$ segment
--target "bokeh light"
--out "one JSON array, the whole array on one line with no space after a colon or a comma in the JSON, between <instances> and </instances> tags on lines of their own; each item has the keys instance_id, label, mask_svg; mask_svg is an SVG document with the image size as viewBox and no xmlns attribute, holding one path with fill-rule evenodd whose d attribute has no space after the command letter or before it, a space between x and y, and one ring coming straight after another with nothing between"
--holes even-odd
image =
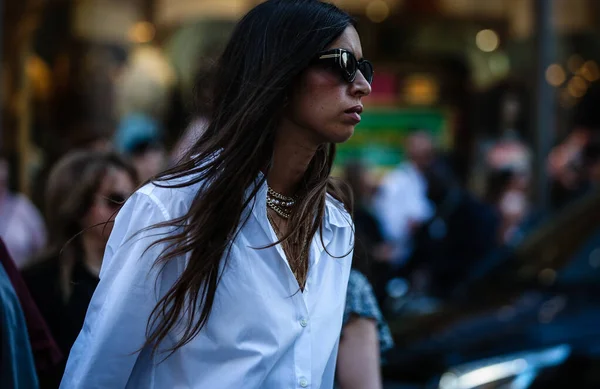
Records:
<instances>
[{"instance_id":1,"label":"bokeh light","mask_svg":"<svg viewBox=\"0 0 600 389\"><path fill-rule=\"evenodd\" d=\"M406 80L405 85L404 96L407 103L414 105L433 105L439 98L439 86L436 80L430 76L423 74L409 76Z\"/></svg>"},{"instance_id":2,"label":"bokeh light","mask_svg":"<svg viewBox=\"0 0 600 389\"><path fill-rule=\"evenodd\" d=\"M592 82L597 81L600 77L600 71L598 65L595 61L586 61L581 67L579 73L584 79L590 82Z\"/></svg>"},{"instance_id":3,"label":"bokeh light","mask_svg":"<svg viewBox=\"0 0 600 389\"><path fill-rule=\"evenodd\" d=\"M551 85L557 87L563 84L566 80L566 75L564 70L561 65L557 64L551 64L547 69L545 75L547 82Z\"/></svg>"},{"instance_id":4,"label":"bokeh light","mask_svg":"<svg viewBox=\"0 0 600 389\"><path fill-rule=\"evenodd\" d=\"M376 23L383 22L388 17L390 13L390 9L387 3L383 0L374 0L367 4L365 12L367 17L372 21Z\"/></svg>"},{"instance_id":5,"label":"bokeh light","mask_svg":"<svg viewBox=\"0 0 600 389\"><path fill-rule=\"evenodd\" d=\"M139 22L134 24L129 31L129 41L136 43L146 43L150 42L154 39L155 35L155 28L153 24L148 22Z\"/></svg>"},{"instance_id":6,"label":"bokeh light","mask_svg":"<svg viewBox=\"0 0 600 389\"><path fill-rule=\"evenodd\" d=\"M574 76L567 84L567 89L570 94L574 97L578 98L583 97L587 91L588 85L586 81L582 77L578 76Z\"/></svg>"},{"instance_id":7,"label":"bokeh light","mask_svg":"<svg viewBox=\"0 0 600 389\"><path fill-rule=\"evenodd\" d=\"M490 29L485 29L478 32L476 36L476 44L478 48L482 51L487 52L493 52L499 47L500 41L498 34L494 31Z\"/></svg>"}]
</instances>

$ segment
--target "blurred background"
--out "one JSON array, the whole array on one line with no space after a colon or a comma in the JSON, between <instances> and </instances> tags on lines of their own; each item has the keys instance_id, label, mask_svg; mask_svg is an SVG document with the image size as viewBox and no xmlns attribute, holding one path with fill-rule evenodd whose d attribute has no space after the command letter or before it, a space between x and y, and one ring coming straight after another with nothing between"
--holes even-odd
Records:
<instances>
[{"instance_id":1,"label":"blurred background","mask_svg":"<svg viewBox=\"0 0 600 389\"><path fill-rule=\"evenodd\" d=\"M596 192L600 171L600 2L595 0L339 0L333 2L356 17L365 55L376 67L372 94L366 99L363 120L350 141L339 147L335 174L346 179L357 197L356 224L358 243L355 264L369 280L392 333L396 346L381 359L384 378L388 388L600 388L600 193ZM0 233L20 270L39 264L44 248L66 242L54 241L48 210L61 205L48 202L54 165L76 150L119 153L134 170L125 181L97 182L110 200L124 199L136 185L175 162L205 124L206 91L213 66L237 20L260 0L1 0ZM85 182L82 171L63 184L75 188Z\"/></svg>"}]
</instances>

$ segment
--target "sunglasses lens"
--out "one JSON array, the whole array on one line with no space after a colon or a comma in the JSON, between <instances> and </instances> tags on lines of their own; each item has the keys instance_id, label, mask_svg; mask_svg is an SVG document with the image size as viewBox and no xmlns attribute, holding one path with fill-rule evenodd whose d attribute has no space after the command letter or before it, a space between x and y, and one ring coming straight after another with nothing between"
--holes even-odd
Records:
<instances>
[{"instance_id":1,"label":"sunglasses lens","mask_svg":"<svg viewBox=\"0 0 600 389\"><path fill-rule=\"evenodd\" d=\"M323 64L327 64L328 68L335 71L339 71L345 81L351 83L355 80L357 71L361 71L362 74L369 83L371 83L373 79L373 68L370 62L366 60L357 61L355 57L351 52L341 49L334 49L334 50L323 52L319 57L320 60L324 60Z\"/></svg>"},{"instance_id":2,"label":"sunglasses lens","mask_svg":"<svg viewBox=\"0 0 600 389\"><path fill-rule=\"evenodd\" d=\"M360 63L359 68L359 69L369 84L371 84L373 79L373 68L372 64L368 61L365 60Z\"/></svg>"},{"instance_id":3,"label":"sunglasses lens","mask_svg":"<svg viewBox=\"0 0 600 389\"><path fill-rule=\"evenodd\" d=\"M357 67L357 63L355 58L350 52L342 51L339 62L345 81L351 82L354 80L356 73Z\"/></svg>"}]
</instances>

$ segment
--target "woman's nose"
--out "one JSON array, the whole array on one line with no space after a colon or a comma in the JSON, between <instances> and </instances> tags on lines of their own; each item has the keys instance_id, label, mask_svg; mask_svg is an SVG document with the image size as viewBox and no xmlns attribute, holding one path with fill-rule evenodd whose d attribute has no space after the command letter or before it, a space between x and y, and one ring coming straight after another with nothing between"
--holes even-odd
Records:
<instances>
[{"instance_id":1,"label":"woman's nose","mask_svg":"<svg viewBox=\"0 0 600 389\"><path fill-rule=\"evenodd\" d=\"M357 96L362 97L369 95L371 92L371 86L364 76L361 71L357 71L355 80L351 85L351 92L353 96Z\"/></svg>"}]
</instances>

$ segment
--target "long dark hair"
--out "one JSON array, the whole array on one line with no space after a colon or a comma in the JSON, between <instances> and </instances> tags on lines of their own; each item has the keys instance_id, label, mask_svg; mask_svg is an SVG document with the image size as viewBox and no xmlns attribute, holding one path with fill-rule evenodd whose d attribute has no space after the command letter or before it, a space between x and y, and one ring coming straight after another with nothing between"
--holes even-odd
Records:
<instances>
[{"instance_id":1,"label":"long dark hair","mask_svg":"<svg viewBox=\"0 0 600 389\"><path fill-rule=\"evenodd\" d=\"M60 257L60 286L63 296L66 300L70 295L71 289L71 275L77 252L82 250L81 236L83 227L81 221L89 211L95 201L95 197L108 171L113 168L126 172L132 180L133 184L137 185L137 174L132 165L117 153L85 150L79 150L68 153L53 166L48 179L45 195L45 213L49 234L47 247L43 255L44 258Z\"/></svg>"},{"instance_id":2,"label":"long dark hair","mask_svg":"<svg viewBox=\"0 0 600 389\"><path fill-rule=\"evenodd\" d=\"M238 24L218 63L213 92L213 101L209 126L182 162L161 175L154 181L157 186L176 188L202 183L187 213L183 216L153 227L176 227L178 232L154 242L165 247L156 264L189 254L189 263L177 281L158 303L149 318L147 344L156 352L160 344L185 315L183 337L167 351L171 353L188 343L199 333L209 318L220 277L219 270L228 257L229 244L235 239L238 226L246 221L241 219L244 209L252 204L260 185L254 185L261 172L268 172L272 162L275 133L286 97L301 73L307 69L313 59L353 23L351 18L333 5L314 0L269 0L252 9ZM335 144L324 144L319 147L308 168L299 190L299 200L289 221L289 233L283 240L303 236L312 239L321 228L327 192L341 201L344 196L329 177L335 154ZM267 179L263 174L260 184Z\"/></svg>"}]
</instances>

